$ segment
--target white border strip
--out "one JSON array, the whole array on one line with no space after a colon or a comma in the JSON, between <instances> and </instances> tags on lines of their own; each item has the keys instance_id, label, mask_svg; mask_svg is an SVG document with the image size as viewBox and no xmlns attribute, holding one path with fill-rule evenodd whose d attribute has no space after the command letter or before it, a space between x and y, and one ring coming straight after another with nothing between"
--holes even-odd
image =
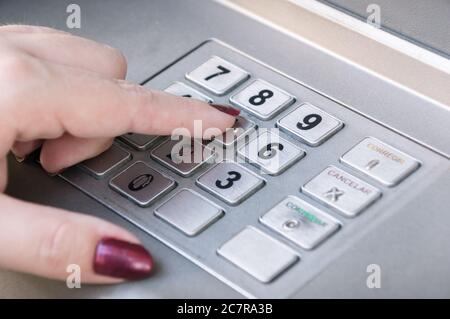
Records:
<instances>
[{"instance_id":1,"label":"white border strip","mask_svg":"<svg viewBox=\"0 0 450 319\"><path fill-rule=\"evenodd\" d=\"M408 41L398 37L381 29L375 27L358 19L336 9L314 0L288 0L291 2L307 10L315 13L325 18L372 39L413 58L444 72L450 74L450 60L437 54Z\"/></svg>"}]
</instances>

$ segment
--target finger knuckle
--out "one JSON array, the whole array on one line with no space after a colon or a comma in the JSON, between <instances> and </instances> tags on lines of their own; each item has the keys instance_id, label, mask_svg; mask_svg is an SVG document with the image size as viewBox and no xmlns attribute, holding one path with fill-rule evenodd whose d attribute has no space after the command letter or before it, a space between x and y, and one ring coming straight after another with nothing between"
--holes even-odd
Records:
<instances>
[{"instance_id":1,"label":"finger knuckle","mask_svg":"<svg viewBox=\"0 0 450 319\"><path fill-rule=\"evenodd\" d=\"M45 266L55 270L55 272L64 271L68 264L70 264L71 254L71 249L76 239L76 235L74 231L75 228L73 222L64 220L55 224L41 243L38 252L39 261Z\"/></svg>"},{"instance_id":2,"label":"finger knuckle","mask_svg":"<svg viewBox=\"0 0 450 319\"><path fill-rule=\"evenodd\" d=\"M6 80L12 81L16 84L21 82L15 82L16 81L29 81L33 79L40 70L41 68L37 62L33 58L26 55L12 52L14 53L9 53L1 57L0 62L0 68L2 77L6 77Z\"/></svg>"},{"instance_id":3,"label":"finger knuckle","mask_svg":"<svg viewBox=\"0 0 450 319\"><path fill-rule=\"evenodd\" d=\"M125 55L118 49L111 47L108 46L110 57L111 64L112 64L115 70L117 70L117 77L121 78L125 77L125 76L127 72L127 61Z\"/></svg>"},{"instance_id":4,"label":"finger knuckle","mask_svg":"<svg viewBox=\"0 0 450 319\"><path fill-rule=\"evenodd\" d=\"M137 128L144 129L149 132L153 130L153 123L156 119L157 114L155 114L153 105L155 105L155 93L139 85L134 85L128 88L131 98L130 109L127 111L131 112L129 128Z\"/></svg>"}]
</instances>

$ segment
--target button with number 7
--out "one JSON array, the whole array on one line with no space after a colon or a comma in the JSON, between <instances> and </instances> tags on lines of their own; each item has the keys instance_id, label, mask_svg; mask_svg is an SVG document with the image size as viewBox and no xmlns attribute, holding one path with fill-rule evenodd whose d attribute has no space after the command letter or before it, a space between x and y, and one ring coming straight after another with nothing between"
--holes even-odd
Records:
<instances>
[{"instance_id":1,"label":"button with number 7","mask_svg":"<svg viewBox=\"0 0 450 319\"><path fill-rule=\"evenodd\" d=\"M186 74L187 79L196 84L217 95L223 95L229 92L235 87L247 79L249 75L247 72L233 64L219 57L214 56L192 71Z\"/></svg>"},{"instance_id":2,"label":"button with number 7","mask_svg":"<svg viewBox=\"0 0 450 319\"><path fill-rule=\"evenodd\" d=\"M277 121L277 126L283 131L290 134L311 146L317 146L321 144L343 127L343 122L318 108L310 104L304 103L291 112Z\"/></svg>"}]
</instances>

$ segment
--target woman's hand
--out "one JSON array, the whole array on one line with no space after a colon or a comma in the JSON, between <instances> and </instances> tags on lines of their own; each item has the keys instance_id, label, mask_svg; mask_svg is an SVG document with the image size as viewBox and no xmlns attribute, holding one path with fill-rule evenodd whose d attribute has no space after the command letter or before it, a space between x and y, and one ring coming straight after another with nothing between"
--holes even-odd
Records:
<instances>
[{"instance_id":1,"label":"woman's hand","mask_svg":"<svg viewBox=\"0 0 450 319\"><path fill-rule=\"evenodd\" d=\"M126 62L122 54L116 49L59 31L47 28L26 26L0 26L0 267L58 279L66 279L66 267L72 263L81 266L82 282L111 283L148 276L152 266L151 256L138 242L137 238L128 232L103 220L58 209L24 202L3 194L7 181L7 168L6 155L11 150L19 161L41 146L40 159L43 168L50 173L56 173L81 161L98 155L111 145L113 137L129 132L157 135L169 135L174 128L185 127L194 135L193 120L202 120L203 130L213 127L222 130L233 125L238 110L222 107L220 111L205 103L145 89L141 86L124 81L126 73Z\"/></svg>"}]
</instances>

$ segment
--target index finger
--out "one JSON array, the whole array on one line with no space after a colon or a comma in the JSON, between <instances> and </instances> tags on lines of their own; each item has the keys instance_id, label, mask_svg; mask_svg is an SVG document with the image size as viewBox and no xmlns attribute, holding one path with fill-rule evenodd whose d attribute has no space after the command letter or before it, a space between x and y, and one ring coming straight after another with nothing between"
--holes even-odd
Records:
<instances>
[{"instance_id":1,"label":"index finger","mask_svg":"<svg viewBox=\"0 0 450 319\"><path fill-rule=\"evenodd\" d=\"M19 62L19 70L13 74L17 75L25 72L28 83L25 91L12 84L3 91L8 93L3 99L2 103L10 106L5 108L9 113L2 117L11 119L5 125L10 126L11 142L15 140L53 139L61 136L65 133L82 138L114 137L129 132L158 135L170 135L175 128L186 128L192 137L212 138L204 134L210 128L216 128L221 131L232 126L239 111L232 108L223 107L221 111L204 102L191 99L178 97L158 91L153 91L138 85L120 80L108 79L76 68L50 64L46 64L45 81L41 77L42 67L32 60ZM194 130L195 120L201 121L202 125L201 129ZM19 78L9 83L19 83L25 80Z\"/></svg>"}]
</instances>

